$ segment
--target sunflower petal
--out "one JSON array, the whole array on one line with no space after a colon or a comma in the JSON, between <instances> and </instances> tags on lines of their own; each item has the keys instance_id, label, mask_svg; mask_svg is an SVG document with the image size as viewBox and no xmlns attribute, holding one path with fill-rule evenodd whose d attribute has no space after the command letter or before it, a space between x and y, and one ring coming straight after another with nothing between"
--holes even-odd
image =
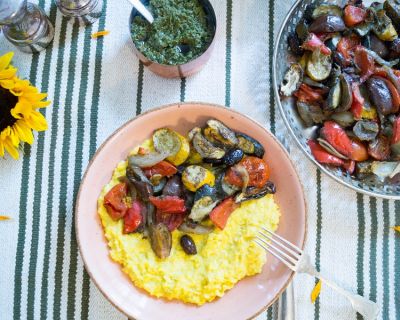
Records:
<instances>
[{"instance_id":1,"label":"sunflower petal","mask_svg":"<svg viewBox=\"0 0 400 320\"><path fill-rule=\"evenodd\" d=\"M5 150L16 160L20 159L19 158L19 155L18 150L9 140L5 140L4 143Z\"/></svg>"},{"instance_id":2,"label":"sunflower petal","mask_svg":"<svg viewBox=\"0 0 400 320\"><path fill-rule=\"evenodd\" d=\"M0 57L0 71L1 71L7 68L11 62L12 59L14 55L14 52L9 52L1 56Z\"/></svg>"},{"instance_id":3,"label":"sunflower petal","mask_svg":"<svg viewBox=\"0 0 400 320\"><path fill-rule=\"evenodd\" d=\"M1 80L6 79L10 79L16 75L17 69L13 67L11 67L5 70L1 70L0 73L0 78Z\"/></svg>"},{"instance_id":4,"label":"sunflower petal","mask_svg":"<svg viewBox=\"0 0 400 320\"><path fill-rule=\"evenodd\" d=\"M51 101L39 101L34 103L33 102L33 106L36 110L36 108L43 108L49 106L51 103Z\"/></svg>"},{"instance_id":5,"label":"sunflower petal","mask_svg":"<svg viewBox=\"0 0 400 320\"><path fill-rule=\"evenodd\" d=\"M32 111L25 119L26 123L33 129L37 131L42 131L47 130L48 126L47 127L47 122L45 118L40 112L36 111Z\"/></svg>"},{"instance_id":6,"label":"sunflower petal","mask_svg":"<svg viewBox=\"0 0 400 320\"><path fill-rule=\"evenodd\" d=\"M26 142L31 145L33 143L34 139L34 137L32 131L28 125L23 120L19 120L14 124L14 128L21 141Z\"/></svg>"},{"instance_id":7,"label":"sunflower petal","mask_svg":"<svg viewBox=\"0 0 400 320\"><path fill-rule=\"evenodd\" d=\"M19 119L23 118L22 117L21 115L28 116L32 111L32 106L27 102L23 100L19 100L13 109L11 109L11 114L14 118Z\"/></svg>"},{"instance_id":8,"label":"sunflower petal","mask_svg":"<svg viewBox=\"0 0 400 320\"><path fill-rule=\"evenodd\" d=\"M8 216L1 215L0 217L0 221L8 220L12 219Z\"/></svg>"},{"instance_id":9,"label":"sunflower petal","mask_svg":"<svg viewBox=\"0 0 400 320\"><path fill-rule=\"evenodd\" d=\"M314 304L317 298L319 297L321 289L322 283L322 282L320 279L317 284L315 286L311 294L311 302Z\"/></svg>"},{"instance_id":10,"label":"sunflower petal","mask_svg":"<svg viewBox=\"0 0 400 320\"><path fill-rule=\"evenodd\" d=\"M2 140L0 140L0 157L4 157L4 146Z\"/></svg>"}]
</instances>

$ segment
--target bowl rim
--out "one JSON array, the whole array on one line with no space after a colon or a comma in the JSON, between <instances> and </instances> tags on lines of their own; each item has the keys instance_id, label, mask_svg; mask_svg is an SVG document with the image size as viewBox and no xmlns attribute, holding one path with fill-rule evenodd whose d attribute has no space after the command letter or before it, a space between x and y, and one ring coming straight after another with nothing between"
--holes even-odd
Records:
<instances>
[{"instance_id":1,"label":"bowl rim","mask_svg":"<svg viewBox=\"0 0 400 320\"><path fill-rule=\"evenodd\" d=\"M202 52L202 53L195 57L184 63L178 64L166 64L160 63L149 58L140 50L138 48L132 38L131 34L132 36L131 26L132 28L134 14L138 10L133 6L129 16L128 26L129 30L129 36L132 42L135 49L146 59L153 64L158 65L164 67L180 67L188 65L192 63L205 54L213 45L215 41L217 32L217 27L218 23L216 14L213 6L210 0L202 0L199 2L205 2L209 5L215 24L213 29L212 36Z\"/></svg>"},{"instance_id":2,"label":"bowl rim","mask_svg":"<svg viewBox=\"0 0 400 320\"><path fill-rule=\"evenodd\" d=\"M277 82L277 67L278 46L284 32L284 30L293 12L303 1L301 0L297 0L292 6L288 12L280 27L275 40L275 44L273 54L273 75L272 73L275 99L279 109L281 115L287 128L291 134L293 139L296 141L297 145L311 162L319 168L323 172L331 178L343 185L359 193L374 197L391 200L400 200L400 195L390 195L367 190L353 185L333 174L317 161L315 159L302 144L300 140L297 136L290 124L285 114L280 98L279 89L279 85Z\"/></svg>"},{"instance_id":3,"label":"bowl rim","mask_svg":"<svg viewBox=\"0 0 400 320\"><path fill-rule=\"evenodd\" d=\"M102 142L89 162L82 177L74 206L74 213L78 212L80 201L80 196L82 191L82 187L90 169L93 163L101 152L104 147L113 137L117 135L134 121L139 118L154 112L176 106L185 107L185 105L203 105L208 107L228 109L229 111L244 117L255 125L266 131L271 137L280 147L287 159L291 164L293 168L301 189L304 208L304 236L300 248L304 249L307 240L308 232L308 205L304 191L304 187L292 160L287 150L277 138L274 134L273 134L259 122L240 112L222 105L211 103L192 101L186 101L184 102L172 103L153 108L142 113L129 120L118 128ZM87 266L87 262L85 257L81 252L80 232L79 231L78 215L75 214L74 219L74 223L76 231L76 238L80 255L82 259L84 267L90 278L101 293L115 308L130 319L137 320L130 315L118 305L116 301L109 297L102 287L100 286ZM278 293L273 297L269 303L246 320L254 319L275 303L293 280L295 273L293 270L289 276L286 282Z\"/></svg>"}]
</instances>

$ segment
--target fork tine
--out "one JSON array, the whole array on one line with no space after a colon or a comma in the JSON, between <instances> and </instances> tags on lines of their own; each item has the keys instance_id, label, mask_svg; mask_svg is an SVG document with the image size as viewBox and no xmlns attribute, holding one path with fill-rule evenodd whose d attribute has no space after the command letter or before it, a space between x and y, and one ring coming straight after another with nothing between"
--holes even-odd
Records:
<instances>
[{"instance_id":1,"label":"fork tine","mask_svg":"<svg viewBox=\"0 0 400 320\"><path fill-rule=\"evenodd\" d=\"M265 250L274 256L280 261L284 264L290 269L294 271L295 271L292 265L288 263L288 262L273 251L269 249L270 248L265 246L256 239L253 240L253 241Z\"/></svg>"},{"instance_id":2,"label":"fork tine","mask_svg":"<svg viewBox=\"0 0 400 320\"><path fill-rule=\"evenodd\" d=\"M257 236L256 236L257 238L269 247L273 249L290 262L291 262L294 267L296 265L298 260L288 255L283 251L272 244Z\"/></svg>"},{"instance_id":3,"label":"fork tine","mask_svg":"<svg viewBox=\"0 0 400 320\"><path fill-rule=\"evenodd\" d=\"M259 231L259 234L268 240L276 244L284 250L290 254L295 258L298 259L298 258L300 254L294 251L290 248L273 238L272 235L263 233L264 232Z\"/></svg>"},{"instance_id":4,"label":"fork tine","mask_svg":"<svg viewBox=\"0 0 400 320\"><path fill-rule=\"evenodd\" d=\"M289 246L297 251L301 254L303 254L303 250L298 247L292 243L275 233L271 231L264 227L260 227L264 230L273 236L277 237L279 239Z\"/></svg>"}]
</instances>

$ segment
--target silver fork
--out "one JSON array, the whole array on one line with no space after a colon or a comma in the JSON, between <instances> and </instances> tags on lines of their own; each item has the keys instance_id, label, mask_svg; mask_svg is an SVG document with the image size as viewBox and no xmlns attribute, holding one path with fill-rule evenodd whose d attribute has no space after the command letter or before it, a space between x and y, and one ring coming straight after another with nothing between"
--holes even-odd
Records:
<instances>
[{"instance_id":1,"label":"silver fork","mask_svg":"<svg viewBox=\"0 0 400 320\"><path fill-rule=\"evenodd\" d=\"M265 250L270 253L292 270L299 273L306 273L321 280L325 284L344 296L351 302L354 310L362 315L367 320L375 320L380 312L378 304L363 297L357 294L352 293L343 289L331 281L323 277L315 268L311 263L309 255L299 248L290 242L278 235L265 228L261 228L264 230L259 232L259 234L254 241Z\"/></svg>"}]
</instances>

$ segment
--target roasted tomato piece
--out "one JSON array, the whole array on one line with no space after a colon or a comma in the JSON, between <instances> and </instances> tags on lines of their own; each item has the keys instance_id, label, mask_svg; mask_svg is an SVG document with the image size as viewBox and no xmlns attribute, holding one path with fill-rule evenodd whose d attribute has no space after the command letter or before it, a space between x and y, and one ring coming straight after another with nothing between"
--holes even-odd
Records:
<instances>
[{"instance_id":1,"label":"roasted tomato piece","mask_svg":"<svg viewBox=\"0 0 400 320\"><path fill-rule=\"evenodd\" d=\"M212 210L209 216L210 216L210 220L221 230L225 228L227 222L229 217L234 210L240 206L240 204L236 203L232 197L229 197L224 200L217 206Z\"/></svg>"},{"instance_id":2,"label":"roasted tomato piece","mask_svg":"<svg viewBox=\"0 0 400 320\"><path fill-rule=\"evenodd\" d=\"M342 37L338 43L337 46L337 52L341 54L344 58L347 63L351 63L352 55L354 51L355 47L357 47L360 43L360 38L355 35L351 35L353 36L346 37Z\"/></svg>"},{"instance_id":3,"label":"roasted tomato piece","mask_svg":"<svg viewBox=\"0 0 400 320\"><path fill-rule=\"evenodd\" d=\"M185 200L180 198L176 196L164 196L156 197L150 196L152 197L149 197L150 202L157 208L157 210L163 213L177 213L182 214L186 212L185 201Z\"/></svg>"},{"instance_id":4,"label":"roasted tomato piece","mask_svg":"<svg viewBox=\"0 0 400 320\"><path fill-rule=\"evenodd\" d=\"M311 104L324 101L323 100L323 93L321 89L316 89L309 86L303 83L300 86L299 90L294 93L294 97L295 95L299 101Z\"/></svg>"},{"instance_id":5,"label":"roasted tomato piece","mask_svg":"<svg viewBox=\"0 0 400 320\"><path fill-rule=\"evenodd\" d=\"M177 168L173 165L170 163L166 161L162 161L153 166L148 168L144 168L143 170L146 176L149 178L154 175L158 174L162 176L169 177L173 175L177 172Z\"/></svg>"},{"instance_id":6,"label":"roasted tomato piece","mask_svg":"<svg viewBox=\"0 0 400 320\"><path fill-rule=\"evenodd\" d=\"M331 165L336 166L342 166L344 165L344 161L338 157L334 156L329 153L319 145L316 141L312 140L308 140L308 144L314 157L319 163Z\"/></svg>"},{"instance_id":7,"label":"roasted tomato piece","mask_svg":"<svg viewBox=\"0 0 400 320\"><path fill-rule=\"evenodd\" d=\"M400 142L400 116L398 117L397 117L393 124L393 133L391 141L391 144L395 144L399 142Z\"/></svg>"},{"instance_id":8,"label":"roasted tomato piece","mask_svg":"<svg viewBox=\"0 0 400 320\"><path fill-rule=\"evenodd\" d=\"M127 196L127 191L128 191L126 183L120 183L115 186L105 195L104 200L104 204L109 214L113 220L118 220L124 216L128 208L125 201L125 197Z\"/></svg>"},{"instance_id":9,"label":"roasted tomato piece","mask_svg":"<svg viewBox=\"0 0 400 320\"><path fill-rule=\"evenodd\" d=\"M316 50L320 50L321 53L325 55L329 55L331 54L331 50L326 46L316 34L312 33L309 34L309 35L302 45L302 48L306 50L314 51Z\"/></svg>"},{"instance_id":10,"label":"roasted tomato piece","mask_svg":"<svg viewBox=\"0 0 400 320\"><path fill-rule=\"evenodd\" d=\"M351 139L347 135L344 129L334 121L326 121L321 131L321 136L336 150L341 154L348 157L351 155L353 147Z\"/></svg>"},{"instance_id":11,"label":"roasted tomato piece","mask_svg":"<svg viewBox=\"0 0 400 320\"><path fill-rule=\"evenodd\" d=\"M351 27L356 25L364 21L366 17L366 10L362 8L351 5L347 5L344 10L344 21L346 25L346 26Z\"/></svg>"},{"instance_id":12,"label":"roasted tomato piece","mask_svg":"<svg viewBox=\"0 0 400 320\"><path fill-rule=\"evenodd\" d=\"M132 202L132 207L127 210L125 215L124 218L124 222L123 233L126 233L124 234L135 232L143 222L143 210L145 210L144 206L140 201L136 200Z\"/></svg>"},{"instance_id":13,"label":"roasted tomato piece","mask_svg":"<svg viewBox=\"0 0 400 320\"><path fill-rule=\"evenodd\" d=\"M359 84L353 82L352 87L352 92L353 98L351 107L350 111L351 111L355 119L358 120L362 118L362 114L365 101L365 100L361 94L359 87Z\"/></svg>"},{"instance_id":14,"label":"roasted tomato piece","mask_svg":"<svg viewBox=\"0 0 400 320\"><path fill-rule=\"evenodd\" d=\"M360 70L361 72L361 76L360 81L363 82L367 79L374 73L375 69L375 64L374 60L367 52L364 47L360 46L357 46L355 50L354 61L356 65Z\"/></svg>"},{"instance_id":15,"label":"roasted tomato piece","mask_svg":"<svg viewBox=\"0 0 400 320\"><path fill-rule=\"evenodd\" d=\"M225 179L228 183L239 187L243 187L243 181L242 177L234 167L239 165L244 167L248 174L249 178L248 186L253 186L259 188L263 187L269 178L270 172L268 164L262 159L252 156L248 156L243 159L236 165L228 169L225 175Z\"/></svg>"},{"instance_id":16,"label":"roasted tomato piece","mask_svg":"<svg viewBox=\"0 0 400 320\"><path fill-rule=\"evenodd\" d=\"M158 211L157 210L156 217L156 222L165 224L170 232L171 232L178 228L183 222L185 218L185 215L180 213L165 213Z\"/></svg>"},{"instance_id":17,"label":"roasted tomato piece","mask_svg":"<svg viewBox=\"0 0 400 320\"><path fill-rule=\"evenodd\" d=\"M367 160L368 158L368 152L366 146L361 142L354 140L351 141L352 145L352 150L350 155L349 156L350 159L358 162Z\"/></svg>"}]
</instances>

